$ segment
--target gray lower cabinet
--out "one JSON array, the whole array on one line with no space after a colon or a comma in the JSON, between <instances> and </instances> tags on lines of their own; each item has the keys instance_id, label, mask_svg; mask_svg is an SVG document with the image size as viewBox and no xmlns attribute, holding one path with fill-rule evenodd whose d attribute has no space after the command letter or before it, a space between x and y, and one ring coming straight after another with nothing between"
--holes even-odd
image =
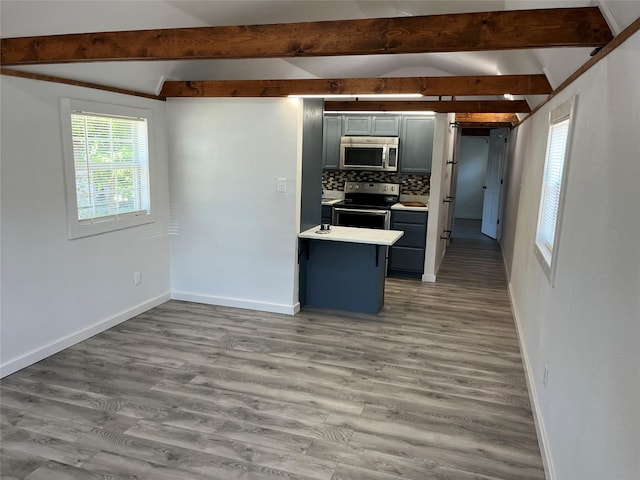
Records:
<instances>
[{"instance_id":1,"label":"gray lower cabinet","mask_svg":"<svg viewBox=\"0 0 640 480\"><path fill-rule=\"evenodd\" d=\"M339 169L340 147L340 139L342 135L342 115L324 115L323 132L322 169L331 169L335 170Z\"/></svg>"},{"instance_id":2,"label":"gray lower cabinet","mask_svg":"<svg viewBox=\"0 0 640 480\"><path fill-rule=\"evenodd\" d=\"M307 306L372 314L378 314L384 303L385 277L385 258L387 247L379 245L319 240L301 240L300 251L300 306Z\"/></svg>"},{"instance_id":3,"label":"gray lower cabinet","mask_svg":"<svg viewBox=\"0 0 640 480\"><path fill-rule=\"evenodd\" d=\"M422 175L429 174L431 170L435 117L431 116L416 116L406 115L402 117L402 124L400 140L399 167L400 173L405 174L415 174Z\"/></svg>"},{"instance_id":4,"label":"gray lower cabinet","mask_svg":"<svg viewBox=\"0 0 640 480\"><path fill-rule=\"evenodd\" d=\"M416 278L421 278L424 271L425 249L427 223L428 213L419 211L402 211L392 210L391 229L404 231L404 235L390 248L388 270L388 276Z\"/></svg>"}]
</instances>

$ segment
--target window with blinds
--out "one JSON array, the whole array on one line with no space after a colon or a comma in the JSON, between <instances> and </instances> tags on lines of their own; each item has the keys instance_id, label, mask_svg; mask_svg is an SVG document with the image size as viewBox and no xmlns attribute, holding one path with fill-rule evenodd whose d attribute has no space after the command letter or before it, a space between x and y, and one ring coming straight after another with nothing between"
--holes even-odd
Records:
<instances>
[{"instance_id":1,"label":"window with blinds","mask_svg":"<svg viewBox=\"0 0 640 480\"><path fill-rule=\"evenodd\" d=\"M149 212L147 119L112 117L82 112L73 112L71 116L78 219L81 223L112 220L124 215L145 215Z\"/></svg>"},{"instance_id":2,"label":"window with blinds","mask_svg":"<svg viewBox=\"0 0 640 480\"><path fill-rule=\"evenodd\" d=\"M559 235L560 217L564 191L566 165L568 160L571 122L574 104L574 97L570 101L553 110L550 115L550 121L540 202L535 242L538 255L541 259L546 273L552 281L555 264L555 256Z\"/></svg>"},{"instance_id":3,"label":"window with blinds","mask_svg":"<svg viewBox=\"0 0 640 480\"><path fill-rule=\"evenodd\" d=\"M66 129L65 135L70 142L66 162L68 207L70 237L74 238L129 227L148 222L151 211L150 198L149 167L148 115L146 110L83 102L66 99L63 103Z\"/></svg>"}]
</instances>

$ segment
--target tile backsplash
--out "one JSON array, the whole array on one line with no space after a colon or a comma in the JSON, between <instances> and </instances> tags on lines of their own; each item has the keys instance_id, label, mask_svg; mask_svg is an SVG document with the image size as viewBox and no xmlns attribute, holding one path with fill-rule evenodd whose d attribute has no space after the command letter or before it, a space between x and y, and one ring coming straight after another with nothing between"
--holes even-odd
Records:
<instances>
[{"instance_id":1,"label":"tile backsplash","mask_svg":"<svg viewBox=\"0 0 640 480\"><path fill-rule=\"evenodd\" d=\"M414 175L407 175L389 172L359 171L342 171L324 170L322 177L322 186L323 190L336 190L343 191L345 181L360 182L395 183L401 184L400 190L400 194L411 195L429 195L430 191L430 176Z\"/></svg>"}]
</instances>

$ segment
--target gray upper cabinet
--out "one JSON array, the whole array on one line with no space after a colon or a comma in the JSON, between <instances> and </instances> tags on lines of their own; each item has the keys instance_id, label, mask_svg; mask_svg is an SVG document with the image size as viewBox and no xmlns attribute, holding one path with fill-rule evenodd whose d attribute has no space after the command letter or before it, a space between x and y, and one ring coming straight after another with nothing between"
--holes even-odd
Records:
<instances>
[{"instance_id":1,"label":"gray upper cabinet","mask_svg":"<svg viewBox=\"0 0 640 480\"><path fill-rule=\"evenodd\" d=\"M344 115L344 136L362 136L371 135L371 116L367 115Z\"/></svg>"},{"instance_id":2,"label":"gray upper cabinet","mask_svg":"<svg viewBox=\"0 0 640 480\"><path fill-rule=\"evenodd\" d=\"M400 116L396 115L370 116L371 115L343 115L344 128L343 134L346 136L398 136L400 128Z\"/></svg>"},{"instance_id":3,"label":"gray upper cabinet","mask_svg":"<svg viewBox=\"0 0 640 480\"><path fill-rule=\"evenodd\" d=\"M342 133L342 115L324 115L323 134L322 165L323 169L339 169L340 144L340 140Z\"/></svg>"},{"instance_id":4,"label":"gray upper cabinet","mask_svg":"<svg viewBox=\"0 0 640 480\"><path fill-rule=\"evenodd\" d=\"M402 117L402 124L400 140L399 169L402 174L416 174L420 175L429 174L431 170L435 117L431 116L413 116L407 115Z\"/></svg>"},{"instance_id":5,"label":"gray upper cabinet","mask_svg":"<svg viewBox=\"0 0 640 480\"><path fill-rule=\"evenodd\" d=\"M323 137L322 168L328 170L339 170L340 144L341 136L400 136L399 157L399 173L406 174L426 175L430 174L431 170L435 117L418 115L358 115L324 114Z\"/></svg>"},{"instance_id":6,"label":"gray upper cabinet","mask_svg":"<svg viewBox=\"0 0 640 480\"><path fill-rule=\"evenodd\" d=\"M400 125L400 116L373 116L371 123L371 135L376 136L389 136L391 137L399 135Z\"/></svg>"}]
</instances>

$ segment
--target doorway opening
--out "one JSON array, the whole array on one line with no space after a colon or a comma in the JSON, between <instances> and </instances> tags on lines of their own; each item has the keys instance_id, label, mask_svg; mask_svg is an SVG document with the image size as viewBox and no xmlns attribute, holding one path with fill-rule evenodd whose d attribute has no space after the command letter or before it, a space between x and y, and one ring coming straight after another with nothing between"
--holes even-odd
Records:
<instances>
[{"instance_id":1,"label":"doorway opening","mask_svg":"<svg viewBox=\"0 0 640 480\"><path fill-rule=\"evenodd\" d=\"M462 128L460 134L455 179L455 202L453 212L452 239L459 238L482 240L486 239L498 240L500 235L500 216L505 148L508 132L506 128L495 129L483 128Z\"/></svg>"}]
</instances>

